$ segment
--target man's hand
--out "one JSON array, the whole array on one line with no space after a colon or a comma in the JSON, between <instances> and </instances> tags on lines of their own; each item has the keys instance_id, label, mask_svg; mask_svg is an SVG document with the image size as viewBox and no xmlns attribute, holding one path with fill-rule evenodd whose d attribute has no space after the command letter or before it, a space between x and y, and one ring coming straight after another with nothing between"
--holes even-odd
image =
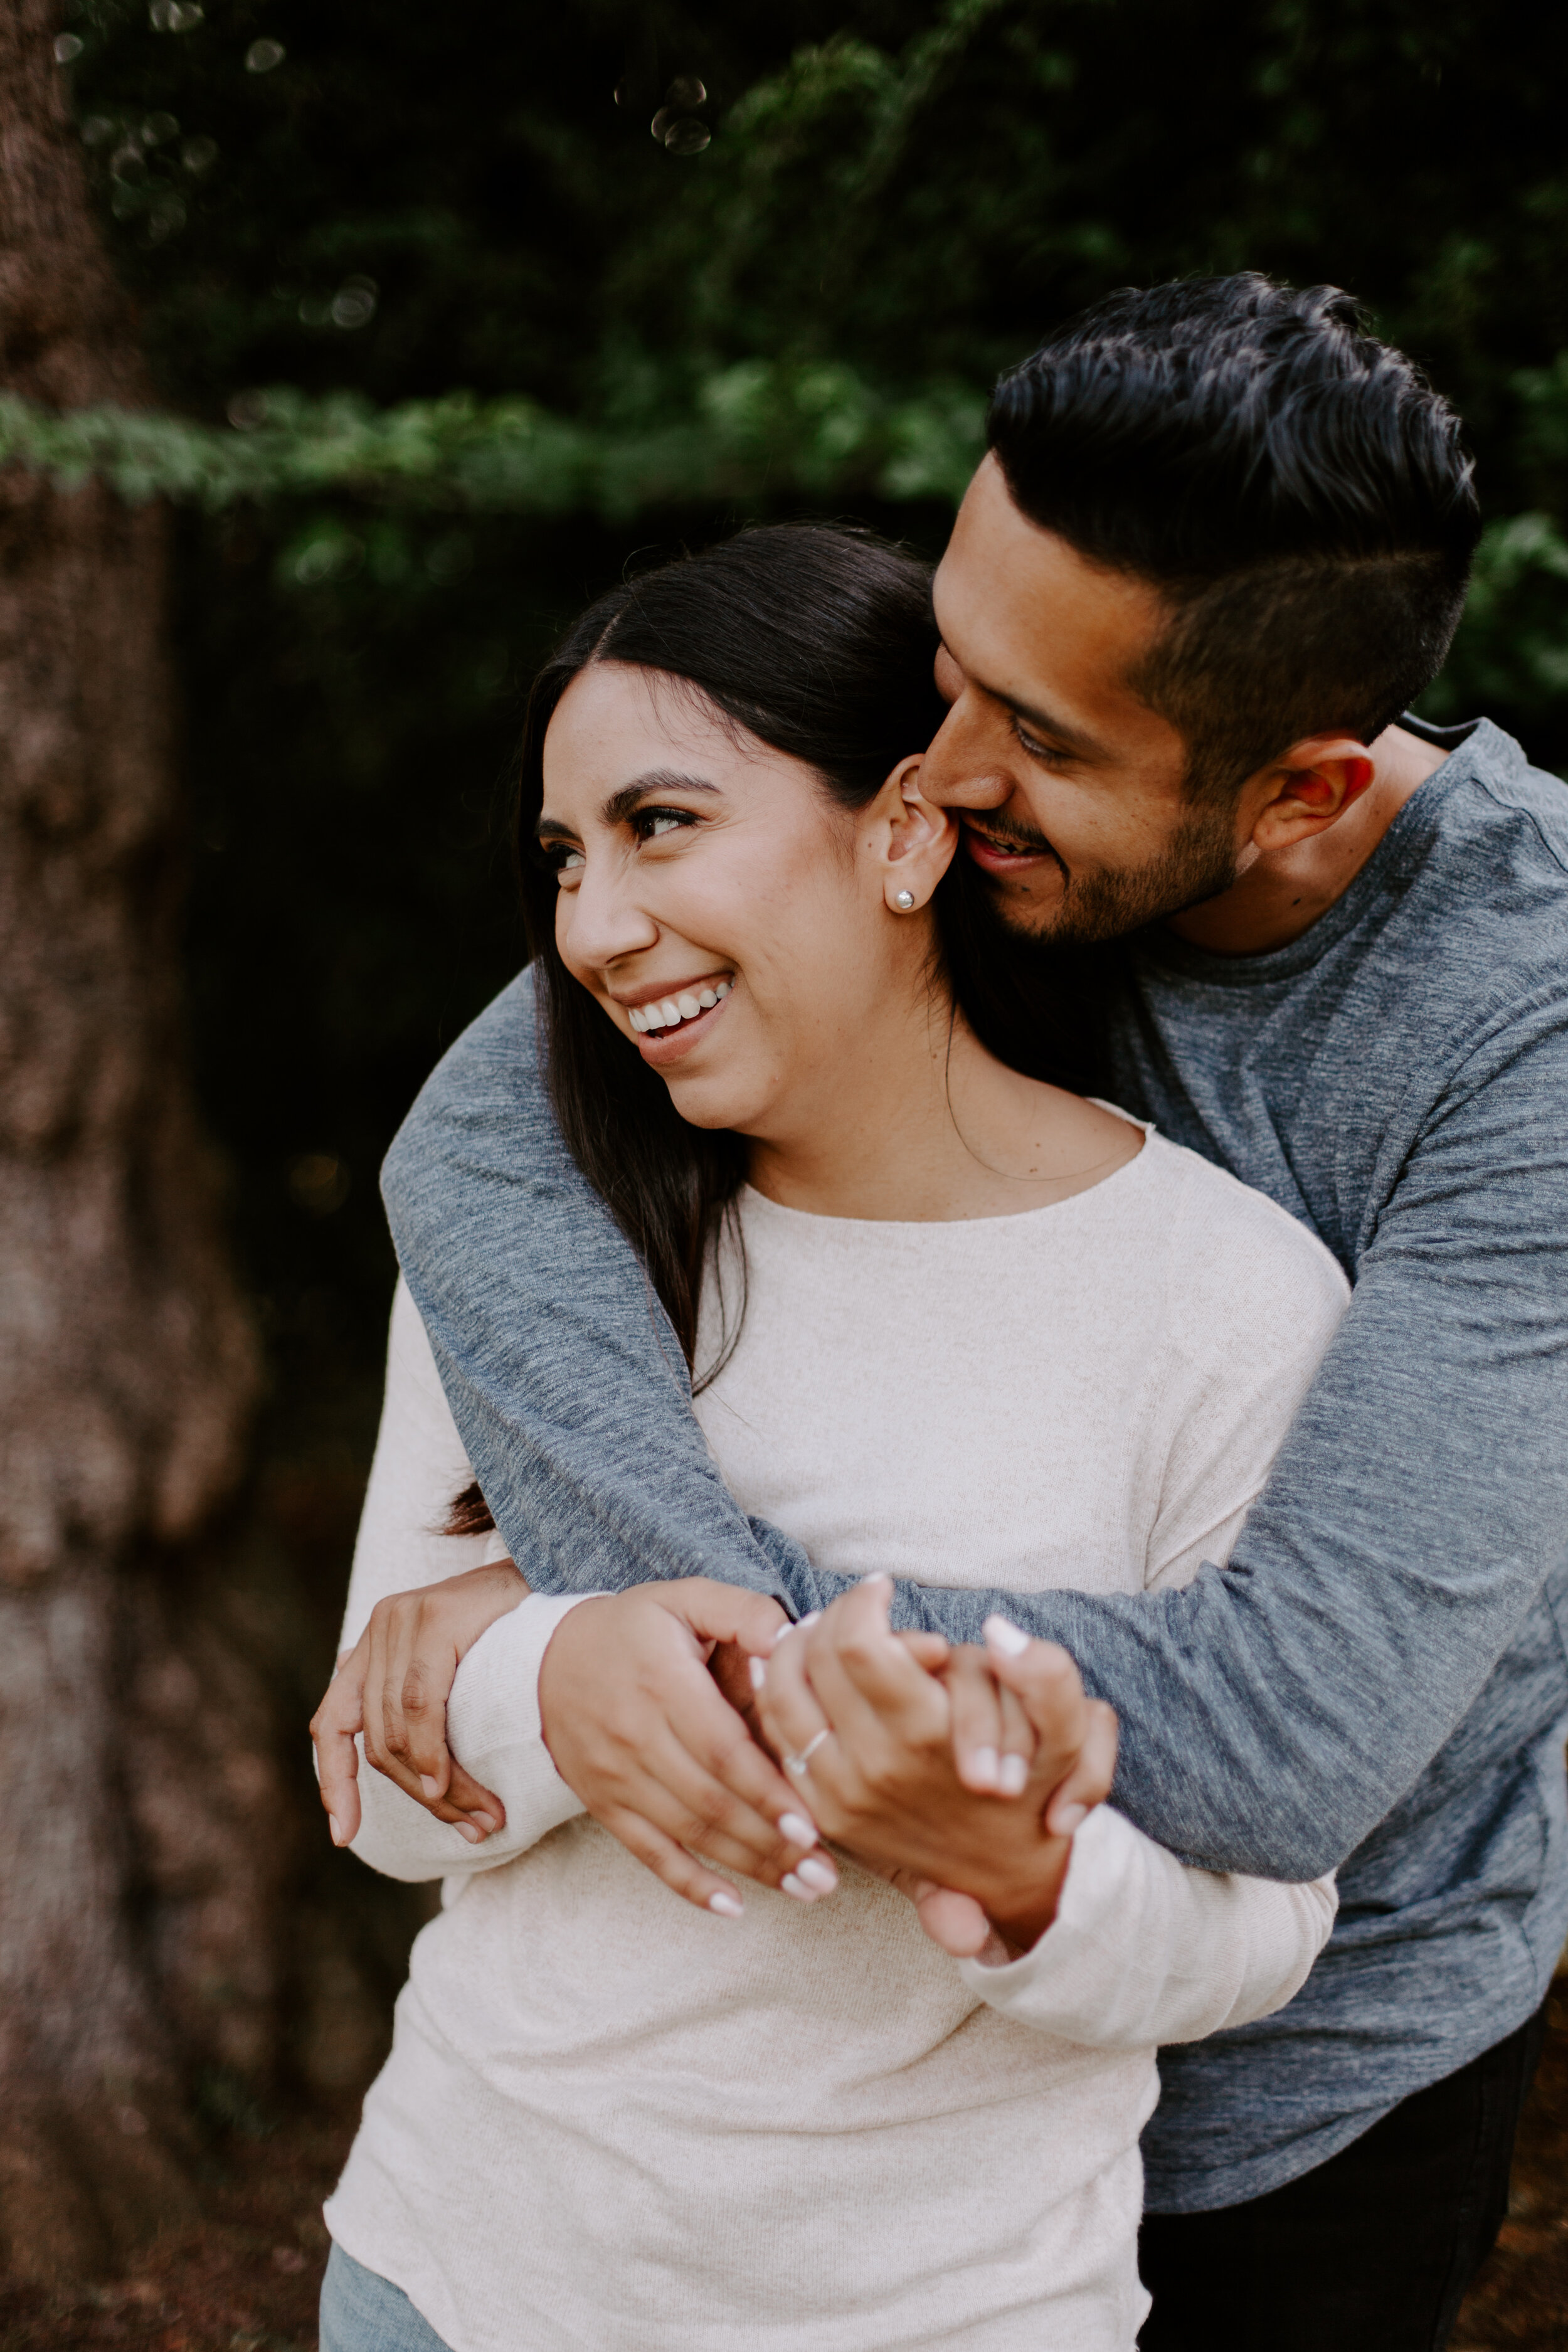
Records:
<instances>
[{"instance_id":1,"label":"man's hand","mask_svg":"<svg viewBox=\"0 0 1568 2352\"><path fill-rule=\"evenodd\" d=\"M929 1674L888 1626L888 1580L874 1578L837 1602L823 1617L780 1638L758 1694L761 1720L825 1832L884 1874L909 1874L926 1885L921 1919L939 1889L973 1897L1011 1950L1028 1948L1051 1922L1070 1851L1071 1831L1109 1790L1114 1768L1115 1720L1110 1708L1087 1699L1071 1657L1054 1644L1030 1642L1003 1620L991 1621L987 1654L954 1652L942 1676ZM984 1716L964 1677L989 1678L1017 1705L994 1704L995 1763L977 1789L962 1779L953 1759L954 1716L962 1706L972 1723Z\"/></svg>"},{"instance_id":2,"label":"man's hand","mask_svg":"<svg viewBox=\"0 0 1568 2352\"><path fill-rule=\"evenodd\" d=\"M554 1766L591 1814L675 1892L721 1916L738 1916L742 1906L734 1888L697 1856L808 1902L835 1889L837 1874L816 1847L817 1828L808 1804L757 1745L739 1704L750 1701L749 1679L737 1668L768 1654L785 1620L776 1601L704 1578L651 1583L582 1602L562 1620L545 1651L538 1686L542 1726ZM737 1706L723 1696L719 1680L736 1692Z\"/></svg>"},{"instance_id":3,"label":"man's hand","mask_svg":"<svg viewBox=\"0 0 1568 2352\"><path fill-rule=\"evenodd\" d=\"M446 1742L446 1705L461 1660L489 1625L519 1605L530 1589L513 1562L505 1559L381 1601L355 1647L344 1655L310 1727L317 1751L321 1801L329 1814L334 1843L346 1846L358 1832L361 1819L355 1735L363 1732L367 1760L437 1818L454 1825L469 1843L478 1843L505 1822L504 1807L452 1758Z\"/></svg>"}]
</instances>

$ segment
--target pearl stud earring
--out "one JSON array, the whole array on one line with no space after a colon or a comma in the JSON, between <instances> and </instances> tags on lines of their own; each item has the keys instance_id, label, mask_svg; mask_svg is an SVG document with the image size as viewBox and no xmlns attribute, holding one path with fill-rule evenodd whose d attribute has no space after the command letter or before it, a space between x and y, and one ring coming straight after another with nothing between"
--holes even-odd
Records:
<instances>
[{"instance_id":1,"label":"pearl stud earring","mask_svg":"<svg viewBox=\"0 0 1568 2352\"><path fill-rule=\"evenodd\" d=\"M906 888L899 891L895 894L893 904L898 910L906 913L912 910L915 905L915 899L912 892Z\"/></svg>"}]
</instances>

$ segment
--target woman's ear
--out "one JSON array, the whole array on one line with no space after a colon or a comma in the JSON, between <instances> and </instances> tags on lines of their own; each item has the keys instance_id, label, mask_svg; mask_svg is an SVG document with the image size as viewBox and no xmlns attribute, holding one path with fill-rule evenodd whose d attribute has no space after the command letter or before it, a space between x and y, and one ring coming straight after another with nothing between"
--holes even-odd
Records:
<instances>
[{"instance_id":1,"label":"woman's ear","mask_svg":"<svg viewBox=\"0 0 1568 2352\"><path fill-rule=\"evenodd\" d=\"M952 857L959 837L959 823L954 812L929 803L920 790L921 755L911 755L898 765L889 776L876 805L885 828L879 845L884 863L883 887L885 902L893 912L913 913L928 904Z\"/></svg>"}]
</instances>

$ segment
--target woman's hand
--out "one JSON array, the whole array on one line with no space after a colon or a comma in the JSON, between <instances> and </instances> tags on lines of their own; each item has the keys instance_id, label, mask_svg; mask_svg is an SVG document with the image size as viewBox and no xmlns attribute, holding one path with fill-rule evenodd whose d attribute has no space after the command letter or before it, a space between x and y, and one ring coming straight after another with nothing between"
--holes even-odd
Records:
<instances>
[{"instance_id":1,"label":"woman's hand","mask_svg":"<svg viewBox=\"0 0 1568 2352\"><path fill-rule=\"evenodd\" d=\"M838 1601L823 1617L782 1637L768 1664L759 1696L760 1719L825 1832L886 1874L906 1872L926 1885L921 1919L940 1890L973 1896L1011 1949L1027 1948L1051 1922L1077 1823L1109 1792L1115 1759L1115 1718L1110 1708L1086 1698L1073 1660L1055 1644L1032 1642L1001 1619L989 1621L987 1654L954 1652L941 1677L925 1671L888 1623L888 1580L875 1578ZM995 1768L961 1777L953 1758L955 1716L983 1714L965 1678L984 1675L1016 1705L995 1702ZM1016 1766L1004 1771L1002 1758L1022 1760L1022 1780Z\"/></svg>"},{"instance_id":2,"label":"woman's hand","mask_svg":"<svg viewBox=\"0 0 1568 2352\"><path fill-rule=\"evenodd\" d=\"M582 1602L562 1620L545 1650L538 1690L544 1738L557 1769L592 1814L676 1894L722 1916L738 1916L742 1906L733 1886L697 1856L808 1902L835 1889L837 1873L816 1847L817 1829L807 1804L753 1740L748 1718L752 1696L743 1663L767 1655L785 1622L782 1609L766 1597L705 1579L655 1582ZM735 1693L734 1706L722 1694L721 1683Z\"/></svg>"},{"instance_id":3,"label":"woman's hand","mask_svg":"<svg viewBox=\"0 0 1568 2352\"><path fill-rule=\"evenodd\" d=\"M446 1706L461 1660L489 1625L519 1605L531 1589L510 1559L492 1563L379 1601L354 1649L345 1654L310 1727L316 1746L321 1801L329 1815L334 1843L346 1846L358 1832L361 1819L355 1737L363 1732L367 1760L437 1818L455 1826L469 1843L478 1843L505 1823L504 1807L453 1759L446 1742Z\"/></svg>"}]
</instances>

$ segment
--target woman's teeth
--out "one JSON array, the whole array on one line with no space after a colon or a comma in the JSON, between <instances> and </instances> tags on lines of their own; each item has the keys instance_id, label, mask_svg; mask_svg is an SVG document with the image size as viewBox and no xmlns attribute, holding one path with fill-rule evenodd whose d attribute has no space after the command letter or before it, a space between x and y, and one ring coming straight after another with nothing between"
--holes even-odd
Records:
<instances>
[{"instance_id":1,"label":"woman's teeth","mask_svg":"<svg viewBox=\"0 0 1568 2352\"><path fill-rule=\"evenodd\" d=\"M731 988L731 981L723 980L714 985L694 992L683 992L677 995L629 1010L628 1016L633 1029L638 1033L677 1026L682 1022L695 1019L728 996Z\"/></svg>"}]
</instances>

